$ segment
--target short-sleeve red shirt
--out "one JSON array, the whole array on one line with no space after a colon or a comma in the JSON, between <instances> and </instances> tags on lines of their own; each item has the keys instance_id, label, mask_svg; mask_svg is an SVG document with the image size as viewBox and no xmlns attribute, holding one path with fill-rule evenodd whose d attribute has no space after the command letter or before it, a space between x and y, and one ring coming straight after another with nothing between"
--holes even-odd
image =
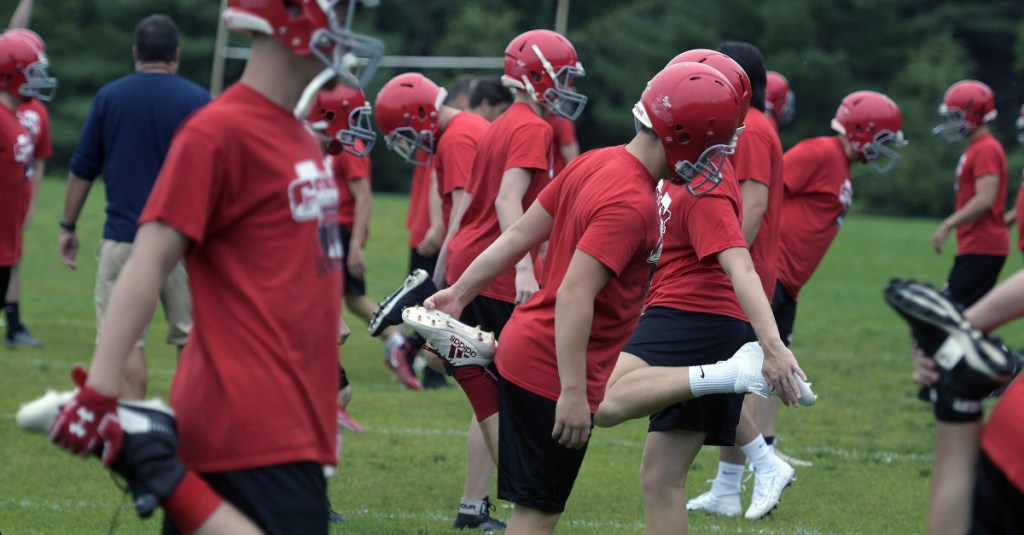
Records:
<instances>
[{"instance_id":1,"label":"short-sleeve red shirt","mask_svg":"<svg viewBox=\"0 0 1024 535\"><path fill-rule=\"evenodd\" d=\"M646 307L666 307L681 310L719 314L747 321L745 314L741 310L731 281L717 260L717 254L729 248L746 246L741 229L742 203L738 183L731 165L724 166L722 182L711 192L698 197L691 195L685 188L666 181L662 183L660 200L663 217L667 217L663 251L652 281Z\"/></svg>"},{"instance_id":2,"label":"short-sleeve red shirt","mask_svg":"<svg viewBox=\"0 0 1024 535\"><path fill-rule=\"evenodd\" d=\"M355 198L350 188L350 184L357 180L371 180L372 168L371 158L368 154L364 156L356 156L347 152L343 152L336 156L327 156L326 158L338 184L339 196L338 223L351 231L354 222L355 210ZM361 140L356 143L361 145Z\"/></svg>"},{"instance_id":3,"label":"short-sleeve red shirt","mask_svg":"<svg viewBox=\"0 0 1024 535\"><path fill-rule=\"evenodd\" d=\"M433 169L432 165L414 165L413 170L406 224L409 234L409 240L408 245L411 250L417 248L425 237L430 227L429 196ZM417 152L417 160L423 162L427 156L421 152Z\"/></svg>"},{"instance_id":4,"label":"short-sleeve red shirt","mask_svg":"<svg viewBox=\"0 0 1024 535\"><path fill-rule=\"evenodd\" d=\"M33 99L17 108L18 117L22 124L33 138L34 148L33 160L44 160L50 158L53 153L50 130L50 116L46 107L38 99Z\"/></svg>"},{"instance_id":5,"label":"short-sleeve red shirt","mask_svg":"<svg viewBox=\"0 0 1024 535\"><path fill-rule=\"evenodd\" d=\"M337 224L338 187L322 157L318 142L301 121L243 83L237 83L195 114L178 131L139 223L159 221L177 230L191 241L185 257L193 303L193 328L173 380L169 399L178 416L179 458L197 472L221 472L296 462L335 463L338 332L343 252Z\"/></svg>"},{"instance_id":6,"label":"short-sleeve red shirt","mask_svg":"<svg viewBox=\"0 0 1024 535\"><path fill-rule=\"evenodd\" d=\"M553 135L554 150L553 157L553 174L557 176L565 167L567 162L565 160L561 150L562 146L577 142L576 128L574 122L566 118L556 114L551 114L545 118L552 127Z\"/></svg>"},{"instance_id":7,"label":"short-sleeve red shirt","mask_svg":"<svg viewBox=\"0 0 1024 535\"><path fill-rule=\"evenodd\" d=\"M785 189L784 207L781 217L781 246L777 266L778 279L792 298L797 299L800 290L812 276L838 232L852 203L853 189L850 177L850 162L840 139L836 135L806 139L785 152L783 166Z\"/></svg>"},{"instance_id":8,"label":"short-sleeve red shirt","mask_svg":"<svg viewBox=\"0 0 1024 535\"><path fill-rule=\"evenodd\" d=\"M955 187L956 193L956 210L962 208L976 193L976 179L986 175L994 175L998 177L998 191L993 206L977 219L956 228L958 255L972 254L996 256L1006 256L1009 251L1009 230L1003 219L1008 181L1007 161L1003 147L991 134L986 133L970 141L957 166Z\"/></svg>"},{"instance_id":9,"label":"short-sleeve red shirt","mask_svg":"<svg viewBox=\"0 0 1024 535\"><path fill-rule=\"evenodd\" d=\"M21 255L25 200L30 193L31 184L29 174L33 157L34 147L30 133L26 130L14 112L4 107L0 107L0 266L12 266L18 263Z\"/></svg>"},{"instance_id":10,"label":"short-sleeve red shirt","mask_svg":"<svg viewBox=\"0 0 1024 535\"><path fill-rule=\"evenodd\" d=\"M479 141L490 126L490 122L478 115L468 112L462 112L455 115L449 122L438 141L434 163L437 174L438 192L442 201L442 215L445 226L449 222L452 209L452 193L457 189L466 189L470 179Z\"/></svg>"},{"instance_id":11,"label":"short-sleeve red shirt","mask_svg":"<svg viewBox=\"0 0 1024 535\"><path fill-rule=\"evenodd\" d=\"M501 231L494 203L497 198L503 174L507 169L520 168L529 169L532 173L531 181L522 200L522 207L525 211L551 179L552 135L550 126L525 103L517 101L491 124L479 144L472 171L473 178L469 188L471 201L460 222L460 226L448 246L447 282L452 285L462 274L472 261L500 236ZM510 303L514 302L516 294L514 268L487 285L480 295Z\"/></svg>"},{"instance_id":12,"label":"short-sleeve red shirt","mask_svg":"<svg viewBox=\"0 0 1024 535\"><path fill-rule=\"evenodd\" d=\"M657 259L661 231L653 178L642 164L621 145L589 152L573 161L536 199L553 218L549 247L541 278L541 290L526 303L517 307L501 334L496 361L502 377L523 388L551 400L557 400L561 391L555 345L556 295L577 249L595 258L613 272L613 276L595 297L593 319L586 352L587 396L591 411L595 411L603 398L606 384L619 352L636 328L653 264Z\"/></svg>"},{"instance_id":13,"label":"short-sleeve red shirt","mask_svg":"<svg viewBox=\"0 0 1024 535\"><path fill-rule=\"evenodd\" d=\"M1017 380L1001 396L984 428L981 438L981 448L1006 477L1020 492L1024 492L1024 459L1021 455L1021 445L1024 441L1024 381Z\"/></svg>"},{"instance_id":14,"label":"short-sleeve red shirt","mask_svg":"<svg viewBox=\"0 0 1024 535\"><path fill-rule=\"evenodd\" d=\"M1016 220L1018 228L1018 242L1017 246L1019 250L1024 250L1024 231L1021 231L1021 222L1024 221L1024 171L1021 174L1021 184L1018 190L1016 202L1015 206Z\"/></svg>"},{"instance_id":15,"label":"short-sleeve red shirt","mask_svg":"<svg viewBox=\"0 0 1024 535\"><path fill-rule=\"evenodd\" d=\"M739 136L735 153L730 159L735 169L737 179L741 183L746 180L753 180L768 187L768 202L756 238L750 248L750 255L761 280L762 285L770 303L774 293L776 278L776 266L779 246L780 222L784 192L783 177L783 152L777 132L765 114L754 108L750 108L746 117L744 132Z\"/></svg>"}]
</instances>

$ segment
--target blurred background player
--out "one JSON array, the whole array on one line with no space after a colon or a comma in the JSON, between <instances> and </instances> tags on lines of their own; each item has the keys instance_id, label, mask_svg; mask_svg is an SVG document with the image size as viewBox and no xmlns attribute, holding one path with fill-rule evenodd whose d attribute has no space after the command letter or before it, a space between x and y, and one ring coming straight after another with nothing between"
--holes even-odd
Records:
<instances>
[{"instance_id":1,"label":"blurred background player","mask_svg":"<svg viewBox=\"0 0 1024 535\"><path fill-rule=\"evenodd\" d=\"M786 77L776 71L766 71L766 83L765 114L777 132L780 127L791 123L795 116L795 96Z\"/></svg>"},{"instance_id":2,"label":"blurred background player","mask_svg":"<svg viewBox=\"0 0 1024 535\"><path fill-rule=\"evenodd\" d=\"M320 2L229 0L223 21L229 30L251 34L250 57L240 80L181 125L141 218L137 244L115 287L108 312L109 327L101 333L88 379L54 424L50 439L72 452L85 456L102 448L111 455L124 435L118 432L116 397L129 352L151 316L161 285L182 256L186 257L195 298L196 327L175 372L169 399L177 416L179 477L166 483L159 497L166 513L164 533L191 532L229 514L240 523L239 510L267 532L328 533L328 505L322 465L335 463L338 351L343 254L337 222L338 189L314 136L293 111L312 80L322 80L325 67L340 75L356 54L368 56L370 66L384 53L381 42L350 31L355 2L327 8ZM148 470L135 470L138 479L155 476Z\"/></svg>"},{"instance_id":3,"label":"blurred background player","mask_svg":"<svg viewBox=\"0 0 1024 535\"><path fill-rule=\"evenodd\" d=\"M1007 162L1003 146L991 133L986 123L996 118L995 100L991 89L983 83L975 80L963 80L954 84L947 90L939 107L939 114L945 118L945 122L933 128L932 132L950 144L967 137L968 144L955 169L955 212L943 220L932 236L932 245L937 254L941 254L943 244L951 231L956 230L957 252L945 285L953 300L966 307L971 305L994 287L1009 251L1009 231L1003 218L1006 199L1008 177Z\"/></svg>"},{"instance_id":4,"label":"blurred background player","mask_svg":"<svg viewBox=\"0 0 1024 535\"><path fill-rule=\"evenodd\" d=\"M741 42L725 42L718 49L736 63L731 64L709 51L690 51L680 56L705 63L725 73L740 69L749 79L749 108L745 116L742 134L737 136L735 153L729 157L740 187L742 205L741 231L769 304L774 290L783 190L782 164L783 152L775 127L763 112L765 97L765 69L762 55L755 46ZM741 513L740 493L745 459L750 457L755 474L754 492L747 518L759 518L768 513L777 502L792 473L771 447L774 436L774 418L770 418L771 433L756 423L764 410L775 412L779 399L748 395L744 399L739 422L736 429L736 446L721 446L718 473L712 489L687 502L688 510L701 510L733 516ZM751 336L747 341L755 341L757 337Z\"/></svg>"},{"instance_id":5,"label":"blurred background player","mask_svg":"<svg viewBox=\"0 0 1024 535\"><path fill-rule=\"evenodd\" d=\"M94 180L103 175L107 217L97 255L98 265L94 292L97 338L102 334L105 315L114 285L132 252L139 216L149 196L175 133L186 118L210 100L209 92L194 83L176 75L180 54L178 28L166 15L151 15L140 21L135 28L133 50L135 72L104 85L96 95L71 160L58 242L58 254L65 265L75 270L79 244L75 226ZM167 343L177 346L179 355L192 327L191 302L184 265L179 262L161 289L160 298L168 324ZM146 334L144 329L132 350L127 364L121 396L130 399L144 399L148 381L143 348Z\"/></svg>"},{"instance_id":6,"label":"blurred background player","mask_svg":"<svg viewBox=\"0 0 1024 535\"><path fill-rule=\"evenodd\" d=\"M564 117L556 115L550 115L545 118L552 127L553 137L555 147L553 165L553 172L556 177L564 168L567 164L580 154L580 149L576 134L576 130L574 122Z\"/></svg>"},{"instance_id":7,"label":"blurred background player","mask_svg":"<svg viewBox=\"0 0 1024 535\"><path fill-rule=\"evenodd\" d=\"M50 101L56 88L56 80L53 80L54 87L39 92L38 98L34 97L18 106L17 116L32 137L34 147L30 187L26 192L22 206L23 222L22 233L26 231L34 213L37 195L45 172L45 162L52 154L49 113L42 101ZM32 335L22 319L20 303L20 271L16 264L12 268L9 284L5 298L4 310L6 318L5 344L9 347L25 346L32 347L42 347L42 342ZM30 29L12 27L4 32L4 35L22 39L32 45L43 59L43 63L48 65L45 53L45 45L41 37ZM26 4L31 8L31 2L22 2L20 8Z\"/></svg>"},{"instance_id":8,"label":"blurred background player","mask_svg":"<svg viewBox=\"0 0 1024 535\"><path fill-rule=\"evenodd\" d=\"M1004 215L1004 221L1010 226L1019 221L1024 221L1024 170L1021 173L1021 183L1018 188L1014 207L1007 210ZM1024 131L1024 105L1023 104L1016 120L1016 128L1020 131ZM1021 231L1018 225L1018 238L1016 247L1020 251L1024 251L1024 232ZM1017 137L1018 144L1024 144L1024 132L1020 132Z\"/></svg>"},{"instance_id":9,"label":"blurred background player","mask_svg":"<svg viewBox=\"0 0 1024 535\"><path fill-rule=\"evenodd\" d=\"M486 119L474 113L461 111L445 104L446 91L421 74L406 73L397 76L386 83L378 93L375 104L374 114L390 148L411 164L432 167L437 190L442 202L442 219L450 222L456 216L454 208L459 206L469 181L478 145L490 126ZM489 455L477 422L474 418L470 424L467 446L467 468L464 492L454 527L486 530L503 529L505 524L489 516L491 505L487 495L490 488L494 465Z\"/></svg>"}]
</instances>

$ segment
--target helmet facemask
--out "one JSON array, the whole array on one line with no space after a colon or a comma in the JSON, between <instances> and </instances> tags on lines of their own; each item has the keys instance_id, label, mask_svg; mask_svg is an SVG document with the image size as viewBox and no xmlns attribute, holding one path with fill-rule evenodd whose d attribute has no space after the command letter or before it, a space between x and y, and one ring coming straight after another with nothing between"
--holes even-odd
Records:
<instances>
[{"instance_id":1,"label":"helmet facemask","mask_svg":"<svg viewBox=\"0 0 1024 535\"><path fill-rule=\"evenodd\" d=\"M883 130L875 135L872 141L863 145L860 152L865 162L869 164L878 174L885 174L892 170L901 161L901 156L896 148L906 146L907 142L901 130L895 134L888 130Z\"/></svg>"},{"instance_id":2,"label":"helmet facemask","mask_svg":"<svg viewBox=\"0 0 1024 535\"><path fill-rule=\"evenodd\" d=\"M340 130L336 136L337 141L341 143L344 151L359 157L368 155L375 144L377 135L372 125L372 111L369 104L353 109L348 118L348 128ZM356 142L362 140L362 147Z\"/></svg>"},{"instance_id":3,"label":"helmet facemask","mask_svg":"<svg viewBox=\"0 0 1024 535\"><path fill-rule=\"evenodd\" d=\"M36 98L43 101L50 101L55 96L57 85L57 79L49 75L47 70L48 66L48 62L44 56L40 53L40 60L30 65L23 70L26 82L18 88L18 92L26 101L32 98Z\"/></svg>"},{"instance_id":4,"label":"helmet facemask","mask_svg":"<svg viewBox=\"0 0 1024 535\"><path fill-rule=\"evenodd\" d=\"M576 92L573 81L575 77L585 77L585 68L578 62L574 65L564 65L556 72L553 66L546 58L538 46L534 43L532 50L540 60L546 73L551 79L554 87L546 89L542 95L537 95L531 84L528 90L533 98L550 106L554 112L574 122L582 112L588 100L587 96Z\"/></svg>"},{"instance_id":5,"label":"helmet facemask","mask_svg":"<svg viewBox=\"0 0 1024 535\"><path fill-rule=\"evenodd\" d=\"M932 133L938 136L948 143L952 143L964 138L974 130L973 124L966 120L966 115L964 111L956 108L950 108L943 104L939 108L939 115L945 118L945 122L938 125L932 129Z\"/></svg>"},{"instance_id":6,"label":"helmet facemask","mask_svg":"<svg viewBox=\"0 0 1024 535\"><path fill-rule=\"evenodd\" d=\"M795 99L796 101L795 93L790 89L786 94L783 112L776 118L779 125L787 125L791 123L795 117Z\"/></svg>"},{"instance_id":7,"label":"helmet facemask","mask_svg":"<svg viewBox=\"0 0 1024 535\"><path fill-rule=\"evenodd\" d=\"M311 52L325 64L339 74L341 83L349 84L354 81L357 87L365 87L376 71L384 51L384 44L378 39L352 31L351 25L354 18L357 0L347 0L347 12L342 23L338 8L342 0L317 0L327 17L329 24L328 28L321 28L312 33L309 45Z\"/></svg>"},{"instance_id":8,"label":"helmet facemask","mask_svg":"<svg viewBox=\"0 0 1024 535\"><path fill-rule=\"evenodd\" d=\"M695 198L711 192L722 180L722 170L728 157L734 153L735 145L731 143L708 146L695 163L685 160L681 160L674 165L673 175L669 180L673 183L679 185L686 184L686 188Z\"/></svg>"},{"instance_id":9,"label":"helmet facemask","mask_svg":"<svg viewBox=\"0 0 1024 535\"><path fill-rule=\"evenodd\" d=\"M385 141L388 148L402 156L405 161L414 165L429 166L432 162L435 144L435 138L433 132L426 130L418 131L408 125L394 129L390 134L385 136ZM417 149L427 154L427 158L421 160L416 157Z\"/></svg>"},{"instance_id":10,"label":"helmet facemask","mask_svg":"<svg viewBox=\"0 0 1024 535\"><path fill-rule=\"evenodd\" d=\"M1016 118L1016 128L1019 130L1024 130L1024 116ZM1017 137L1018 143L1024 144L1024 132L1020 132Z\"/></svg>"}]
</instances>

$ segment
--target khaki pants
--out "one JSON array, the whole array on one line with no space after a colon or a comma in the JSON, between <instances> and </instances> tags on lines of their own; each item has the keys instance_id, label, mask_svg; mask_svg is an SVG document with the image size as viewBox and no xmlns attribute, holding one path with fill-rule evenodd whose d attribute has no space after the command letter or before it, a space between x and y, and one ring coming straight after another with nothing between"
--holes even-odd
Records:
<instances>
[{"instance_id":1,"label":"khaki pants","mask_svg":"<svg viewBox=\"0 0 1024 535\"><path fill-rule=\"evenodd\" d=\"M172 271L160 292L160 299L168 325L167 343L178 346L184 346L192 326L191 309L191 300L188 287L188 279L183 265L180 261ZM97 253L98 268L95 282L94 299L96 315L97 342L102 328L102 321L115 283L131 252L132 243L112 241L104 239L100 243ZM137 342L137 347L144 347L148 325Z\"/></svg>"}]
</instances>

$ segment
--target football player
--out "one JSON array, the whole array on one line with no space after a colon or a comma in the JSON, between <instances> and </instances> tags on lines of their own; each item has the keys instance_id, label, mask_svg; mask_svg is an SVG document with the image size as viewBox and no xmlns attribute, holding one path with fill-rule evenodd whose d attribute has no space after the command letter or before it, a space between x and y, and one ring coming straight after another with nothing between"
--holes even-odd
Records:
<instances>
[{"instance_id":1,"label":"football player","mask_svg":"<svg viewBox=\"0 0 1024 535\"><path fill-rule=\"evenodd\" d=\"M795 96L786 77L776 71L766 71L766 83L765 114L777 131L780 126L790 124L795 116Z\"/></svg>"}]
</instances>

